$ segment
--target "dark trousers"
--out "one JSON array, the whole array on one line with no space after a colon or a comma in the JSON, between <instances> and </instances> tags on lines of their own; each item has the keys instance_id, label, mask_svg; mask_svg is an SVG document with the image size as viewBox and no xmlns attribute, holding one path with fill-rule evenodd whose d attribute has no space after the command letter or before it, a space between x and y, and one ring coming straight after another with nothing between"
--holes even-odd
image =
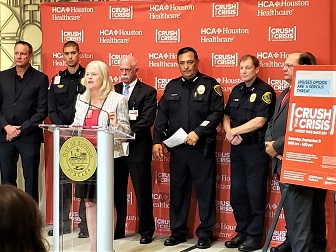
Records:
<instances>
[{"instance_id":1,"label":"dark trousers","mask_svg":"<svg viewBox=\"0 0 336 252\"><path fill-rule=\"evenodd\" d=\"M245 234L251 236L258 237L262 236L264 224L266 204L267 182L269 167L269 157L264 150L264 144L261 143L251 144L252 145L243 144L236 146L232 145L230 158L231 160L231 179L230 202L233 209L233 213L237 224L236 228L236 232Z\"/></svg>"},{"instance_id":2,"label":"dark trousers","mask_svg":"<svg viewBox=\"0 0 336 252\"><path fill-rule=\"evenodd\" d=\"M78 225L78 226L82 232L87 233L88 233L88 230L86 216L86 210L84 198L81 198L80 201L79 212L79 216L81 220L81 221Z\"/></svg>"},{"instance_id":3,"label":"dark trousers","mask_svg":"<svg viewBox=\"0 0 336 252\"><path fill-rule=\"evenodd\" d=\"M71 180L65 178L65 176L63 172L61 172L61 176L62 180L60 186L60 221L61 227L70 228L71 224L71 221L69 217L73 197L72 192L72 181L69 181ZM79 212L79 216L81 220L81 221L78 225L81 231L86 233L88 232L86 220L86 211L84 198L80 198Z\"/></svg>"},{"instance_id":4,"label":"dark trousers","mask_svg":"<svg viewBox=\"0 0 336 252\"><path fill-rule=\"evenodd\" d=\"M182 145L177 147L173 148L170 158L170 228L174 237L186 237L188 230L187 223L189 212L191 197L192 185L194 186L198 202L199 209L200 223L196 231L198 237L210 238L213 234L213 227L215 223L215 193L216 163L214 151L209 157L204 157L204 152L203 148L196 148L186 145Z\"/></svg>"},{"instance_id":5,"label":"dark trousers","mask_svg":"<svg viewBox=\"0 0 336 252\"><path fill-rule=\"evenodd\" d=\"M313 192L312 192L311 224L311 231L306 233L311 233L311 241L309 245L309 252L313 252L316 250L325 250L327 246L326 231L325 208L325 202L326 198L327 190L318 188L312 188ZM290 246L291 246L289 235L287 230L285 242ZM284 185L280 183L280 188L282 192L284 188ZM305 207L306 212L310 210ZM306 239L310 239L310 236L307 236ZM307 196L311 195L310 191ZM287 220L285 211L285 213L286 222ZM308 246L304 245L305 249ZM288 185L292 188L294 186ZM295 244L297 242L292 242ZM304 242L305 244L309 242ZM299 243L300 244L303 242Z\"/></svg>"},{"instance_id":6,"label":"dark trousers","mask_svg":"<svg viewBox=\"0 0 336 252\"><path fill-rule=\"evenodd\" d=\"M115 231L118 235L124 235L125 233L125 227L127 212L127 185L128 177L125 176L125 171L123 171L124 167L123 166L125 161L125 157L114 158L114 202L117 215L117 217Z\"/></svg>"},{"instance_id":7,"label":"dark trousers","mask_svg":"<svg viewBox=\"0 0 336 252\"><path fill-rule=\"evenodd\" d=\"M288 184L288 190L287 195L284 202L283 208L284 210L287 229L287 236L293 252L309 252L310 243L311 239L311 221L312 215L313 195L314 189L310 187L300 186ZM284 185L280 182L280 189L282 193L284 189Z\"/></svg>"},{"instance_id":8,"label":"dark trousers","mask_svg":"<svg viewBox=\"0 0 336 252\"><path fill-rule=\"evenodd\" d=\"M326 197L327 193L327 190L318 188L314 188L313 195L313 201L312 216L311 220L312 236L312 248L322 249L326 249L327 246L326 231L325 206Z\"/></svg>"},{"instance_id":9,"label":"dark trousers","mask_svg":"<svg viewBox=\"0 0 336 252\"><path fill-rule=\"evenodd\" d=\"M137 208L139 219L139 227L138 232L142 235L152 236L154 234L155 226L153 215L152 185L151 166L151 162L131 162L126 158L123 157L118 165L115 165L115 201L117 214L116 231L118 233L124 233L127 213L127 197L128 177L130 173L137 201Z\"/></svg>"},{"instance_id":10,"label":"dark trousers","mask_svg":"<svg viewBox=\"0 0 336 252\"><path fill-rule=\"evenodd\" d=\"M40 159L40 143L26 143L16 142L15 140L11 142L0 143L0 159L1 181L2 184L9 184L17 186L17 164L20 154L21 158L23 171L23 175L25 180L25 191L29 194L39 203L38 184L38 175Z\"/></svg>"}]
</instances>

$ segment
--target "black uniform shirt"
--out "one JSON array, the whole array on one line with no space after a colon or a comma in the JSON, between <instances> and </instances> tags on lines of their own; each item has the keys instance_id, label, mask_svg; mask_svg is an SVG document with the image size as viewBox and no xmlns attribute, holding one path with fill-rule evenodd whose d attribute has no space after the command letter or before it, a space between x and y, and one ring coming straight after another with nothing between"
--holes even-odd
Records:
<instances>
[{"instance_id":1,"label":"black uniform shirt","mask_svg":"<svg viewBox=\"0 0 336 252\"><path fill-rule=\"evenodd\" d=\"M194 131L200 138L199 142L203 142L206 137L216 135L216 128L222 120L223 117L224 107L222 91L220 85L211 77L198 73L193 80L186 80L181 77L171 80L167 85L164 93L159 102L158 113L154 128L154 136L153 143L162 143L164 136L161 134L168 128L168 135L172 135L174 133L181 127L188 133Z\"/></svg>"},{"instance_id":2,"label":"black uniform shirt","mask_svg":"<svg viewBox=\"0 0 336 252\"><path fill-rule=\"evenodd\" d=\"M52 123L60 125L70 125L73 121L75 114L75 107L76 97L78 93L78 87L80 84L81 78L84 77L85 69L80 65L76 72L72 74L67 70L61 71L58 75L54 76L48 92L48 105L49 115ZM55 80L55 76L60 76L60 80L59 83Z\"/></svg>"},{"instance_id":3,"label":"black uniform shirt","mask_svg":"<svg viewBox=\"0 0 336 252\"><path fill-rule=\"evenodd\" d=\"M226 105L225 110L225 114L230 117L231 121L231 127L236 127L241 125L247 122L256 117L263 117L267 119L267 122L271 118L274 112L275 99L276 95L272 87L257 77L250 87L247 87L244 82L239 84L234 87L229 97L228 103ZM263 130L267 128L267 123L264 124Z\"/></svg>"}]
</instances>

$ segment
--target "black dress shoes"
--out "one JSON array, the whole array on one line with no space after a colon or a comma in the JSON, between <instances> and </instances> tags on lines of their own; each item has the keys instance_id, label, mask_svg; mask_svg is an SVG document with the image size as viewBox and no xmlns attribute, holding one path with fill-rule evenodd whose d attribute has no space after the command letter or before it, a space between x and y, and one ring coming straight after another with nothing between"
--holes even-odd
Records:
<instances>
[{"instance_id":1,"label":"black dress shoes","mask_svg":"<svg viewBox=\"0 0 336 252\"><path fill-rule=\"evenodd\" d=\"M60 235L67 234L71 233L71 227L63 227L65 228L60 228L60 232L59 233ZM49 235L47 236L53 236L53 229L52 229L50 230L49 230L47 234Z\"/></svg>"},{"instance_id":2,"label":"black dress shoes","mask_svg":"<svg viewBox=\"0 0 336 252\"><path fill-rule=\"evenodd\" d=\"M86 232L81 230L78 235L78 238L88 238L89 236L89 234L86 230Z\"/></svg>"},{"instance_id":3,"label":"black dress shoes","mask_svg":"<svg viewBox=\"0 0 336 252\"><path fill-rule=\"evenodd\" d=\"M165 240L164 243L165 246L174 246L180 243L186 242L186 238L184 237L176 238L172 236L171 236Z\"/></svg>"},{"instance_id":4,"label":"black dress shoes","mask_svg":"<svg viewBox=\"0 0 336 252\"><path fill-rule=\"evenodd\" d=\"M261 249L263 247L261 243L261 237L255 237L247 236L245 240L242 244L238 246L238 250L241 251L246 252L250 252Z\"/></svg>"},{"instance_id":5,"label":"black dress shoes","mask_svg":"<svg viewBox=\"0 0 336 252\"><path fill-rule=\"evenodd\" d=\"M140 242L140 244L148 244L152 242L152 237L151 237L148 235L141 235Z\"/></svg>"},{"instance_id":6,"label":"black dress shoes","mask_svg":"<svg viewBox=\"0 0 336 252\"><path fill-rule=\"evenodd\" d=\"M225 246L228 248L238 248L239 246L240 245L245 241L246 237L246 235L239 233L236 236L230 240L225 242Z\"/></svg>"},{"instance_id":7,"label":"black dress shoes","mask_svg":"<svg viewBox=\"0 0 336 252\"><path fill-rule=\"evenodd\" d=\"M200 249L206 249L210 247L211 246L211 242L210 238L201 238L203 237L199 238L197 243L196 247Z\"/></svg>"},{"instance_id":8,"label":"black dress shoes","mask_svg":"<svg viewBox=\"0 0 336 252\"><path fill-rule=\"evenodd\" d=\"M123 230L116 229L114 235L114 240L125 238L125 231Z\"/></svg>"},{"instance_id":9,"label":"black dress shoes","mask_svg":"<svg viewBox=\"0 0 336 252\"><path fill-rule=\"evenodd\" d=\"M289 241L288 243L286 239L283 243L276 247L272 247L270 248L270 252L292 252L291 245L290 247Z\"/></svg>"}]
</instances>

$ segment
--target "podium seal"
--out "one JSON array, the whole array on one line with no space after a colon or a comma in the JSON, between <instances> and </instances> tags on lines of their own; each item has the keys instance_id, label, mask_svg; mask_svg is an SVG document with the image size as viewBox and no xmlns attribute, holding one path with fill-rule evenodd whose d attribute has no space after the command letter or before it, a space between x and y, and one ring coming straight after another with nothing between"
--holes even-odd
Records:
<instances>
[{"instance_id":1,"label":"podium seal","mask_svg":"<svg viewBox=\"0 0 336 252\"><path fill-rule=\"evenodd\" d=\"M60 150L60 166L65 175L69 178L74 181L84 181L88 179L93 175L96 170L97 166L97 154L95 149L93 145L90 141L83 137L74 136L65 141Z\"/></svg>"}]
</instances>

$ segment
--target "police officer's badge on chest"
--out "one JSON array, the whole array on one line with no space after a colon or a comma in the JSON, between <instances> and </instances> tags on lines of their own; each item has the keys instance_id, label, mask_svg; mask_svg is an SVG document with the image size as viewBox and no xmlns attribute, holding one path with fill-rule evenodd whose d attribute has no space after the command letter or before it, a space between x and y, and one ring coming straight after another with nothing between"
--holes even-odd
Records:
<instances>
[{"instance_id":1,"label":"police officer's badge on chest","mask_svg":"<svg viewBox=\"0 0 336 252\"><path fill-rule=\"evenodd\" d=\"M257 96L256 93L252 93L250 96L249 102L250 101L252 103L255 101Z\"/></svg>"},{"instance_id":2,"label":"police officer's badge on chest","mask_svg":"<svg viewBox=\"0 0 336 252\"><path fill-rule=\"evenodd\" d=\"M201 86L200 84L197 88L197 92L199 95L203 95L205 91L205 86L201 84Z\"/></svg>"}]
</instances>

